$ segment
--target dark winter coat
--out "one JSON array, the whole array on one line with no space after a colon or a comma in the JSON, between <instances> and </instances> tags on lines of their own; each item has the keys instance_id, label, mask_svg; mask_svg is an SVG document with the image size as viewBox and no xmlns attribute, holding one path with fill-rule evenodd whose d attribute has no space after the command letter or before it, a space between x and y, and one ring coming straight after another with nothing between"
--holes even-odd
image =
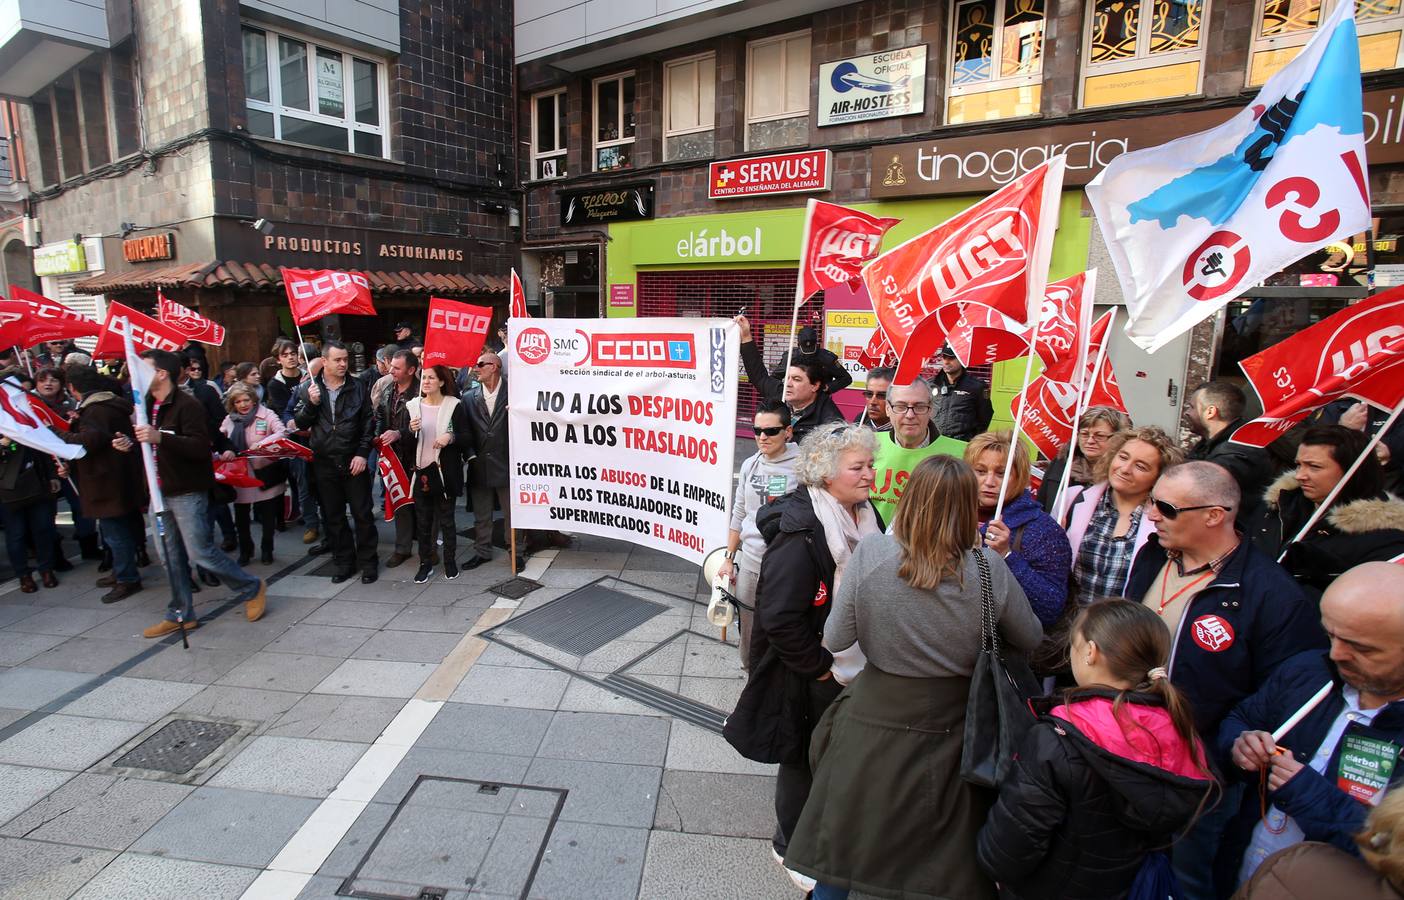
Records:
<instances>
[{"instance_id":1,"label":"dark winter coat","mask_svg":"<svg viewBox=\"0 0 1404 900\"><path fill-rule=\"evenodd\" d=\"M1292 846L1268 857L1249 881L1234 894L1233 900L1335 900L1340 897L1355 900L1404 900L1404 894L1394 888L1387 879L1359 858L1324 843L1308 841Z\"/></svg>"},{"instance_id":2,"label":"dark winter coat","mask_svg":"<svg viewBox=\"0 0 1404 900\"><path fill-rule=\"evenodd\" d=\"M1178 833L1218 797L1214 780L1206 774L1207 754L1202 744L1191 748L1176 731L1158 695L1131 694L1117 716L1112 713L1114 690L1093 689L1078 694L1067 704L1053 698L1035 702L1041 717L1023 741L1012 775L1001 787L999 798L978 838L978 856L982 868L1014 897L1030 900L1125 898L1147 853L1167 848Z\"/></svg>"},{"instance_id":3,"label":"dark winter coat","mask_svg":"<svg viewBox=\"0 0 1404 900\"><path fill-rule=\"evenodd\" d=\"M278 416L286 424L292 419L291 400L299 384L305 379L300 371L296 381L288 381L280 370L264 384L264 404Z\"/></svg>"},{"instance_id":4,"label":"dark winter coat","mask_svg":"<svg viewBox=\"0 0 1404 900\"><path fill-rule=\"evenodd\" d=\"M120 433L135 442L132 420L133 402L105 391L90 394L79 404L77 419L70 432L61 436L65 442L84 446L86 455L69 463L86 515L96 518L115 518L141 511L147 500L146 482L139 450L124 452L113 449L112 440Z\"/></svg>"},{"instance_id":5,"label":"dark winter coat","mask_svg":"<svg viewBox=\"0 0 1404 900\"><path fill-rule=\"evenodd\" d=\"M1202 438L1186 455L1186 460L1211 462L1219 465L1228 471L1239 485L1242 497L1238 520L1243 521L1257 506L1263 491L1275 474L1273 462L1265 449L1231 442L1232 434L1246 422L1242 418L1232 422L1215 436Z\"/></svg>"},{"instance_id":6,"label":"dark winter coat","mask_svg":"<svg viewBox=\"0 0 1404 900\"><path fill-rule=\"evenodd\" d=\"M987 383L963 369L953 383L944 372L937 375L935 381L933 419L942 434L966 441L987 430L994 414Z\"/></svg>"},{"instance_id":7,"label":"dark winter coat","mask_svg":"<svg viewBox=\"0 0 1404 900\"><path fill-rule=\"evenodd\" d=\"M1292 545L1282 565L1315 599L1319 597L1335 578L1349 569L1364 562L1390 560L1404 552L1404 499L1381 493L1379 497L1334 504L1305 537ZM1267 490L1260 508L1248 524L1248 536L1265 553L1276 559L1285 543L1295 537L1314 511L1314 504L1304 496L1292 472L1279 477Z\"/></svg>"},{"instance_id":8,"label":"dark winter coat","mask_svg":"<svg viewBox=\"0 0 1404 900\"><path fill-rule=\"evenodd\" d=\"M1066 532L1049 516L1027 491L1003 507L1001 519L1011 531L1010 551L1004 560L1027 596L1034 613L1046 628L1058 620L1067 603L1072 563L1072 551Z\"/></svg>"},{"instance_id":9,"label":"dark winter coat","mask_svg":"<svg viewBox=\"0 0 1404 900\"><path fill-rule=\"evenodd\" d=\"M759 348L753 340L741 344L741 358L750 383L762 398L772 402L781 402L784 391L784 381L766 371ZM836 422L846 422L845 418L829 395L821 390L810 405L795 416L793 423L793 441L797 443L819 426Z\"/></svg>"},{"instance_id":10,"label":"dark winter coat","mask_svg":"<svg viewBox=\"0 0 1404 900\"><path fill-rule=\"evenodd\" d=\"M209 382L188 380L179 388L196 399L205 411L207 429L214 452L219 453L233 449L232 444L219 428L227 414L220 393Z\"/></svg>"},{"instance_id":11,"label":"dark winter coat","mask_svg":"<svg viewBox=\"0 0 1404 900\"><path fill-rule=\"evenodd\" d=\"M369 401L369 393L361 381L351 377L346 378L336 400L334 410L330 393L319 375L315 380L321 393L321 402L313 405L308 398L309 379L297 388L297 404L294 420L298 429L310 429L309 444L315 455L339 467L345 467L353 457L369 458L373 438L374 414Z\"/></svg>"},{"instance_id":12,"label":"dark winter coat","mask_svg":"<svg viewBox=\"0 0 1404 900\"><path fill-rule=\"evenodd\" d=\"M197 399L181 389L174 389L159 407L149 397L147 403L149 422L161 432L160 442L155 449L159 485L163 495L170 496L209 491L214 485L211 436L206 411ZM140 449L134 448L131 452L135 456Z\"/></svg>"},{"instance_id":13,"label":"dark winter coat","mask_svg":"<svg viewBox=\"0 0 1404 900\"><path fill-rule=\"evenodd\" d=\"M1342 689L1345 684L1326 653L1316 651L1299 654L1284 662L1259 691L1241 701L1223 722L1217 736L1217 750L1224 773L1251 782L1238 815L1227 827L1216 864L1216 881L1221 888L1231 889L1259 818L1258 773L1245 773L1231 762L1232 744L1242 732L1254 730L1272 732L1284 723L1329 681L1335 690L1280 739L1280 746L1290 749L1303 768L1278 790L1270 792L1267 799L1295 821L1307 840L1328 843L1351 855L1359 855L1353 837L1360 831L1371 808L1347 795L1332 779L1318 773L1309 765L1345 705ZM1349 722L1344 733L1379 738L1404 747L1404 701L1395 701L1376 711L1371 725ZM1404 765L1396 765L1389 784L1392 790L1404 780ZM1334 773L1339 761L1341 744L1337 743L1325 770Z\"/></svg>"},{"instance_id":14,"label":"dark winter coat","mask_svg":"<svg viewBox=\"0 0 1404 900\"><path fill-rule=\"evenodd\" d=\"M477 454L469 464L469 488L499 488L508 486L510 470L508 426L508 387L505 375L499 383L498 393L493 413L489 415L481 384L477 385L462 398L472 432L473 444Z\"/></svg>"},{"instance_id":15,"label":"dark winter coat","mask_svg":"<svg viewBox=\"0 0 1404 900\"><path fill-rule=\"evenodd\" d=\"M1222 720L1239 701L1259 690L1282 661L1303 651L1324 647L1327 643L1314 606L1285 570L1245 540L1229 557L1220 571L1189 603L1173 639L1169 666L1172 683L1185 694L1193 708L1199 733L1207 743L1213 743ZM1154 534L1136 557L1124 597L1140 603L1156 583L1168 556Z\"/></svg>"},{"instance_id":16,"label":"dark winter coat","mask_svg":"<svg viewBox=\"0 0 1404 900\"><path fill-rule=\"evenodd\" d=\"M38 502L47 501L52 502L56 497L53 487L56 473L51 456L3 438L0 442L0 504L11 510L25 509Z\"/></svg>"},{"instance_id":17,"label":"dark winter coat","mask_svg":"<svg viewBox=\"0 0 1404 900\"><path fill-rule=\"evenodd\" d=\"M812 353L803 353L797 346L792 349L790 356L790 364L816 366L823 372L824 388L828 393L833 394L851 385L853 380L852 375L846 370L833 352L823 347L819 347ZM781 370L784 364L783 357L781 362L771 368L770 373L774 377L783 379L785 373Z\"/></svg>"},{"instance_id":18,"label":"dark winter coat","mask_svg":"<svg viewBox=\"0 0 1404 900\"><path fill-rule=\"evenodd\" d=\"M375 416L374 433L377 438L386 431L394 430L399 432L400 437L394 446L395 452L407 472L414 468L416 453L416 442L409 428L410 417L406 407L407 402L419 397L420 392L417 374L409 386L401 393L393 383L384 393L383 398L376 407Z\"/></svg>"}]
</instances>

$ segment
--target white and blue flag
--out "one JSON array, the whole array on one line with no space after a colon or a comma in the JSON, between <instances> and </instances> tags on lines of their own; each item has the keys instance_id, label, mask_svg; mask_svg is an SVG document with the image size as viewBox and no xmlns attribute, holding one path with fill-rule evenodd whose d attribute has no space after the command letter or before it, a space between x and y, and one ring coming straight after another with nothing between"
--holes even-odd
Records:
<instances>
[{"instance_id":1,"label":"white and blue flag","mask_svg":"<svg viewBox=\"0 0 1404 900\"><path fill-rule=\"evenodd\" d=\"M1115 158L1086 188L1121 283L1130 315L1125 331L1133 342L1152 353L1270 275L1334 240L1368 230L1370 217L1361 98L1361 77L1353 0L1343 0L1301 53L1266 83L1250 106L1219 127Z\"/></svg>"}]
</instances>

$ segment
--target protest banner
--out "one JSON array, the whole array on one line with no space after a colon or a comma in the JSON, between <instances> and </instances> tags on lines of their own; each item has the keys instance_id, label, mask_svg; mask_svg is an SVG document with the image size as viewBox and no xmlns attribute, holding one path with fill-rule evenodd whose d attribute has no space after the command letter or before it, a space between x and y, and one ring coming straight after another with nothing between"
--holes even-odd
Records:
<instances>
[{"instance_id":1,"label":"protest banner","mask_svg":"<svg viewBox=\"0 0 1404 900\"><path fill-rule=\"evenodd\" d=\"M262 483L250 470L248 457L238 457L232 460L216 460L214 464L214 479L219 483L234 488L246 488L263 487Z\"/></svg>"},{"instance_id":2,"label":"protest banner","mask_svg":"<svg viewBox=\"0 0 1404 900\"><path fill-rule=\"evenodd\" d=\"M187 339L183 333L136 310L117 302L109 302L107 316L93 352L94 359L122 358L126 355L125 336L130 336L137 355L146 350L155 349L177 352Z\"/></svg>"},{"instance_id":3,"label":"protest banner","mask_svg":"<svg viewBox=\"0 0 1404 900\"><path fill-rule=\"evenodd\" d=\"M0 383L0 434L22 445L65 460L81 458L87 453L81 445L66 443L47 427L49 421L36 413L36 408L43 405L38 399L31 401L31 396L23 388L16 376L12 375Z\"/></svg>"},{"instance_id":4,"label":"protest banner","mask_svg":"<svg viewBox=\"0 0 1404 900\"><path fill-rule=\"evenodd\" d=\"M730 320L686 318L509 320L508 346L514 351L512 377L508 380L512 528L558 530L595 534L657 549L700 564L707 551L726 541L732 484L740 331Z\"/></svg>"},{"instance_id":5,"label":"protest banner","mask_svg":"<svg viewBox=\"0 0 1404 900\"><path fill-rule=\"evenodd\" d=\"M422 361L423 366L445 365L455 369L476 363L483 347L491 325L492 309L431 296L429 306Z\"/></svg>"}]
</instances>

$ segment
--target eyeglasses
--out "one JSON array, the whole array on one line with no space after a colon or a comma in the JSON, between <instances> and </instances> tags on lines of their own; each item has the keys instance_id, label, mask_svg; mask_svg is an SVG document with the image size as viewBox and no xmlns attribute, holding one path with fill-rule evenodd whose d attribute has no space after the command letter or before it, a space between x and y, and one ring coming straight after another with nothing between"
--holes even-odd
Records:
<instances>
[{"instance_id":1,"label":"eyeglasses","mask_svg":"<svg viewBox=\"0 0 1404 900\"><path fill-rule=\"evenodd\" d=\"M492 367L496 363L490 362L481 362L473 364L472 368L476 369Z\"/></svg>"},{"instance_id":2,"label":"eyeglasses","mask_svg":"<svg viewBox=\"0 0 1404 900\"><path fill-rule=\"evenodd\" d=\"M870 400L875 398L885 400L887 396L887 391L863 390L861 393L864 398Z\"/></svg>"},{"instance_id":3,"label":"eyeglasses","mask_svg":"<svg viewBox=\"0 0 1404 900\"><path fill-rule=\"evenodd\" d=\"M1084 429L1079 432L1079 437L1089 442L1103 443L1109 440L1113 435L1108 432L1095 432Z\"/></svg>"},{"instance_id":4,"label":"eyeglasses","mask_svg":"<svg viewBox=\"0 0 1404 900\"><path fill-rule=\"evenodd\" d=\"M771 426L767 427L753 426L753 430L755 435L759 436L763 435L771 437L777 436L785 430L786 426Z\"/></svg>"},{"instance_id":5,"label":"eyeglasses","mask_svg":"<svg viewBox=\"0 0 1404 900\"><path fill-rule=\"evenodd\" d=\"M918 415L927 415L932 409L932 404L914 404L894 403L889 406L896 415L901 416L911 413Z\"/></svg>"},{"instance_id":6,"label":"eyeglasses","mask_svg":"<svg viewBox=\"0 0 1404 900\"><path fill-rule=\"evenodd\" d=\"M1183 512L1208 509L1221 508L1229 512L1233 507L1221 504L1214 504L1180 507L1163 500L1152 498L1151 502L1162 517L1167 520L1174 520Z\"/></svg>"}]
</instances>

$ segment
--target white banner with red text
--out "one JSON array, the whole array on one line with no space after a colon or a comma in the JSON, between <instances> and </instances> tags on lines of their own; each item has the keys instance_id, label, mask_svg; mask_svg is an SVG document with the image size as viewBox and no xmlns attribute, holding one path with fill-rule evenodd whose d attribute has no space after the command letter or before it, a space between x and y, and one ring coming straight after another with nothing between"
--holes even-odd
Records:
<instances>
[{"instance_id":1,"label":"white banner with red text","mask_svg":"<svg viewBox=\"0 0 1404 900\"><path fill-rule=\"evenodd\" d=\"M543 529L594 534L661 550L696 563L726 540L732 484L740 330L729 320L686 318L616 319L514 319L509 320L508 344L515 357L508 381L512 525L517 529Z\"/></svg>"}]
</instances>

